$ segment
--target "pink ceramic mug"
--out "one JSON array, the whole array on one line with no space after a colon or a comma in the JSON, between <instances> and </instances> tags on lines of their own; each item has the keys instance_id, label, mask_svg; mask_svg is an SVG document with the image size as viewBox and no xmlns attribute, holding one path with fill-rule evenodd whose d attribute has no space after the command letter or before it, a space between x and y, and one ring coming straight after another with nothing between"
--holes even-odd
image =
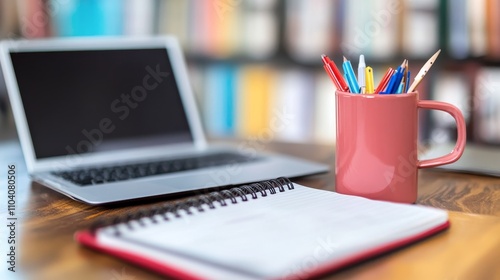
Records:
<instances>
[{"instance_id":1,"label":"pink ceramic mug","mask_svg":"<svg viewBox=\"0 0 500 280\"><path fill-rule=\"evenodd\" d=\"M336 146L336 191L345 194L357 195L373 199L409 203L415 202L417 198L417 182L418 168L427 168L452 163L460 158L464 150L466 139L465 121L459 109L450 104L442 102L419 100L416 92L405 94L354 94L337 91L336 96L337 123ZM434 159L426 160L418 160L417 151L418 108L441 110L451 114L457 123L458 137L455 147L451 153Z\"/></svg>"}]
</instances>

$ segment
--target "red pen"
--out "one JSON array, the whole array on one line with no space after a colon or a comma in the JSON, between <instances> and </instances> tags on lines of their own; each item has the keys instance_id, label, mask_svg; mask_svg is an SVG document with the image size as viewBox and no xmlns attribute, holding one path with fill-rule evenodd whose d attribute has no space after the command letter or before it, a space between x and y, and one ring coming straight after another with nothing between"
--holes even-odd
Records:
<instances>
[{"instance_id":1,"label":"red pen","mask_svg":"<svg viewBox=\"0 0 500 280\"><path fill-rule=\"evenodd\" d=\"M332 70L327 63L326 65L325 63L324 68L325 70L337 88L340 86L337 84L337 80L335 78Z\"/></svg>"},{"instance_id":2,"label":"red pen","mask_svg":"<svg viewBox=\"0 0 500 280\"><path fill-rule=\"evenodd\" d=\"M336 66L334 62L329 59L326 55L322 55L321 57L323 61L325 70L330 76L338 90L343 90L341 91L349 92L349 88L342 76L339 70Z\"/></svg>"},{"instance_id":3,"label":"red pen","mask_svg":"<svg viewBox=\"0 0 500 280\"><path fill-rule=\"evenodd\" d=\"M387 71L381 80L377 88L375 89L374 94L378 94L383 90L384 90L388 83L391 77L395 71L393 68L389 67Z\"/></svg>"}]
</instances>

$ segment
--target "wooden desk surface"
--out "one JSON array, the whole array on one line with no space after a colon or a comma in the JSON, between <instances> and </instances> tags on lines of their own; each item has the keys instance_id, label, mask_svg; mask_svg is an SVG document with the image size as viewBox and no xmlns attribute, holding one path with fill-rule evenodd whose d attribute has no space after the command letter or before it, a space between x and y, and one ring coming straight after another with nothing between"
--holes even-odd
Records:
<instances>
[{"instance_id":1,"label":"wooden desk surface","mask_svg":"<svg viewBox=\"0 0 500 280\"><path fill-rule=\"evenodd\" d=\"M447 231L432 237L427 240L351 267L323 278L327 279L500 279L500 267L497 262L500 258L500 179L488 177L423 170L419 174L419 197L417 203L450 210L451 228ZM5 174L8 162L16 164L19 175L23 175L18 180L16 214L19 220L18 239L20 248L18 252L20 271L15 273L6 272L6 268L1 272L7 276L1 279L110 279L114 280L151 279L163 278L148 271L117 259L82 247L73 241L73 234L76 230L85 229L98 217L112 217L118 214L131 213L142 207L161 202L152 202L135 205L110 208L90 206L74 201L36 183L31 183L26 177L24 164L15 150L16 146L12 145L0 153L0 168L4 168ZM271 143L264 145L260 143L257 147L261 150L280 152L303 157L333 165L334 160L333 147L327 146ZM293 180L301 184L321 189L334 190L334 173L329 173ZM6 207L1 207L0 214L4 221L7 214ZM3 206L6 202L5 193L3 196ZM0 176L3 185L5 177Z\"/></svg>"}]
</instances>

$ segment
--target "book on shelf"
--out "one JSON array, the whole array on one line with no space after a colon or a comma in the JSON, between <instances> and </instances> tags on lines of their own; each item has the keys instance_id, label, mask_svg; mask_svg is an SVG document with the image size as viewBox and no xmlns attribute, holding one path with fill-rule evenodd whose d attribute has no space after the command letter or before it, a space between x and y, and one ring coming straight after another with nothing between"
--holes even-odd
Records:
<instances>
[{"instance_id":1,"label":"book on shelf","mask_svg":"<svg viewBox=\"0 0 500 280\"><path fill-rule=\"evenodd\" d=\"M237 115L236 108L236 91L238 72L235 66L228 64L220 64L207 67L208 68L205 72L206 77L203 115L205 116L205 124L208 130L212 133L219 136L224 136L233 135L235 130L235 120Z\"/></svg>"},{"instance_id":2,"label":"book on shelf","mask_svg":"<svg viewBox=\"0 0 500 280\"><path fill-rule=\"evenodd\" d=\"M237 134L248 137L256 137L268 131L268 124L270 117L270 101L271 95L275 90L275 85L276 74L274 70L267 66L261 65L244 66L240 71L238 86L237 124Z\"/></svg>"},{"instance_id":3,"label":"book on shelf","mask_svg":"<svg viewBox=\"0 0 500 280\"><path fill-rule=\"evenodd\" d=\"M324 127L329 127L329 132L321 132L334 134L334 126L319 124L325 122L330 123L335 121L335 117L326 119L321 118L315 114L315 101L318 94L317 77L325 77L324 73L319 73L315 71L305 72L298 69L281 69L264 65L236 66L232 64L218 64L205 67L203 71L203 84L199 86L201 93L198 99L202 101L202 117L208 132L217 136L230 136L270 138L298 142L313 141L315 131L319 129L317 125ZM333 96L335 89L331 83L324 82L324 89L329 88L329 94ZM333 101L325 110L334 106Z\"/></svg>"},{"instance_id":4,"label":"book on shelf","mask_svg":"<svg viewBox=\"0 0 500 280\"><path fill-rule=\"evenodd\" d=\"M241 33L239 31L240 49L241 49L240 53L251 58L260 59L264 59L270 57L276 53L278 47L280 35L278 28L279 21L276 12L276 1L269 1L265 3L267 1L250 1L246 2L241 2L240 8L248 7L240 12L242 17L241 22L242 26Z\"/></svg>"},{"instance_id":5,"label":"book on shelf","mask_svg":"<svg viewBox=\"0 0 500 280\"><path fill-rule=\"evenodd\" d=\"M315 113L314 118L314 139L319 142L323 143L332 144L336 142L336 115L335 92L336 88L332 87L332 83L328 76L324 75L324 72L320 72L315 74L316 84L315 104L313 110Z\"/></svg>"},{"instance_id":6,"label":"book on shelf","mask_svg":"<svg viewBox=\"0 0 500 280\"><path fill-rule=\"evenodd\" d=\"M500 59L500 2L496 0L486 0L486 19L485 17L486 23L486 29L488 41L488 56L495 59Z\"/></svg>"},{"instance_id":7,"label":"book on shelf","mask_svg":"<svg viewBox=\"0 0 500 280\"><path fill-rule=\"evenodd\" d=\"M438 0L430 0L424 1L412 0L404 2L406 3L403 16L402 34L403 48L402 52L409 57L420 58L426 58L431 56L439 47L438 44L438 36L439 24L437 7L438 9Z\"/></svg>"},{"instance_id":8,"label":"book on shelf","mask_svg":"<svg viewBox=\"0 0 500 280\"><path fill-rule=\"evenodd\" d=\"M167 1L160 1L158 9L158 34L170 34L176 36L180 43L186 51L190 52L194 50L191 49L192 44L189 37L190 35L194 35L194 30L190 30L189 20L195 17L194 11L190 7L192 4L193 0L171 0Z\"/></svg>"},{"instance_id":9,"label":"book on shelf","mask_svg":"<svg viewBox=\"0 0 500 280\"><path fill-rule=\"evenodd\" d=\"M361 27L364 33L371 41L369 45L372 45L366 55L375 59L385 59L392 58L395 53L402 53L402 32L404 6L401 1L381 0L370 1L371 4L365 8L365 13L368 13L370 20ZM366 5L364 2L359 5ZM357 31L359 35L359 29Z\"/></svg>"},{"instance_id":10,"label":"book on shelf","mask_svg":"<svg viewBox=\"0 0 500 280\"><path fill-rule=\"evenodd\" d=\"M449 29L448 39L448 43L447 47L450 55L455 58L460 59L468 57L470 53L470 43L469 32L468 27L471 20L467 16L467 0L448 0L448 25Z\"/></svg>"},{"instance_id":11,"label":"book on shelf","mask_svg":"<svg viewBox=\"0 0 500 280\"><path fill-rule=\"evenodd\" d=\"M205 84L206 80L206 76L207 76L205 67L201 67L197 65L188 64L188 71L189 79L191 86L191 88L194 94L196 103L201 115L204 120L205 116L205 103L209 101L205 97L205 90L206 86Z\"/></svg>"},{"instance_id":12,"label":"book on shelf","mask_svg":"<svg viewBox=\"0 0 500 280\"><path fill-rule=\"evenodd\" d=\"M421 206L378 201L305 187L283 178L279 178L189 198L184 202L143 209L136 214L114 218L111 223L104 222L94 225L91 230L78 232L75 236L76 240L86 246L117 257L171 277L186 279L305 279L315 277L410 244L441 231L449 226L447 211Z\"/></svg>"},{"instance_id":13,"label":"book on shelf","mask_svg":"<svg viewBox=\"0 0 500 280\"><path fill-rule=\"evenodd\" d=\"M0 38L10 38L14 37L19 32L18 5L19 5L18 1L0 1Z\"/></svg>"},{"instance_id":14,"label":"book on shelf","mask_svg":"<svg viewBox=\"0 0 500 280\"><path fill-rule=\"evenodd\" d=\"M500 75L500 67L484 67L478 71L473 98L473 105L475 109L474 122L474 128L475 136L479 142L491 144L500 144L500 98L498 94L500 91L500 82L498 78Z\"/></svg>"},{"instance_id":15,"label":"book on shelf","mask_svg":"<svg viewBox=\"0 0 500 280\"><path fill-rule=\"evenodd\" d=\"M383 0L369 1L356 0L352 1L345 1L345 15L343 18L343 26L344 28L342 42L340 49L345 56L356 57L362 54L373 59L386 59L391 57L396 53L400 53L399 32L403 7L400 1L393 1Z\"/></svg>"},{"instance_id":16,"label":"book on shelf","mask_svg":"<svg viewBox=\"0 0 500 280\"><path fill-rule=\"evenodd\" d=\"M433 95L433 99L452 104L459 108L464 117L466 124L468 124L470 120L470 109L469 105L470 97L470 84L466 77L463 73L455 71L441 71L440 73L436 73L435 76L436 81L433 85L432 89ZM441 143L452 142L456 137L456 123L452 116L442 111L432 110L431 112L431 121L432 125L430 135L431 136L430 140L434 143Z\"/></svg>"},{"instance_id":17,"label":"book on shelf","mask_svg":"<svg viewBox=\"0 0 500 280\"><path fill-rule=\"evenodd\" d=\"M290 1L286 2L286 16L285 45L291 57L299 61L317 61L321 54L334 52L336 41L341 38L335 35L335 28L338 23L336 16L336 11L339 1L321 0L317 0L314 5L310 5L310 1L298 0L300 1Z\"/></svg>"},{"instance_id":18,"label":"book on shelf","mask_svg":"<svg viewBox=\"0 0 500 280\"><path fill-rule=\"evenodd\" d=\"M230 57L245 56L256 58L267 58L276 51L278 44L278 21L275 11L275 1L256 1L248 2L230 0L226 1L208 0L200 2L195 0L173 0L160 2L159 23L159 34L172 34L178 37L185 48L193 54L219 59Z\"/></svg>"},{"instance_id":19,"label":"book on shelf","mask_svg":"<svg viewBox=\"0 0 500 280\"><path fill-rule=\"evenodd\" d=\"M315 105L314 101L316 96L315 91L315 78L312 73L301 71L297 69L287 70L279 70L279 75L276 81L277 89L273 95L271 104L272 114L268 124L269 131L278 139L283 139L294 142L304 142L311 141L314 133L314 119Z\"/></svg>"},{"instance_id":20,"label":"book on shelf","mask_svg":"<svg viewBox=\"0 0 500 280\"><path fill-rule=\"evenodd\" d=\"M220 38L216 35L221 31L217 29L217 19L216 10L213 5L213 1L189 1L188 10L190 14L187 23L185 19L184 22L188 27L188 38L189 48L192 52L204 55L217 57L218 55L216 47L217 43L216 39ZM178 24L173 21L168 24Z\"/></svg>"},{"instance_id":21,"label":"book on shelf","mask_svg":"<svg viewBox=\"0 0 500 280\"><path fill-rule=\"evenodd\" d=\"M156 0L125 0L124 5L123 34L130 36L144 36L153 35L155 30L154 22L155 18Z\"/></svg>"},{"instance_id":22,"label":"book on shelf","mask_svg":"<svg viewBox=\"0 0 500 280\"><path fill-rule=\"evenodd\" d=\"M470 52L471 55L476 57L479 56L483 56L487 54L487 47L488 35L486 31L487 14L486 5L487 0L467 0L467 9L467 16L470 22L469 24Z\"/></svg>"},{"instance_id":23,"label":"book on shelf","mask_svg":"<svg viewBox=\"0 0 500 280\"><path fill-rule=\"evenodd\" d=\"M124 2L117 0L100 1L94 0L83 1L73 0L67 0L57 5L57 12L51 13L54 23L54 27L55 35L60 36L95 36L97 35L114 36L123 34L124 14Z\"/></svg>"},{"instance_id":24,"label":"book on shelf","mask_svg":"<svg viewBox=\"0 0 500 280\"><path fill-rule=\"evenodd\" d=\"M49 36L50 30L49 12L45 5L45 1L39 0L33 0L31 1L15 1L19 3L17 6L19 15L20 27L21 35L26 38L41 38Z\"/></svg>"}]
</instances>

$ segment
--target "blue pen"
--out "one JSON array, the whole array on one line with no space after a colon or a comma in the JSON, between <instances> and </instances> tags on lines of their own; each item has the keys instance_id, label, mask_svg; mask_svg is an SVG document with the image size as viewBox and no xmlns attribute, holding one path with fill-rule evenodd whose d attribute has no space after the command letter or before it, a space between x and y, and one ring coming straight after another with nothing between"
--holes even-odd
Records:
<instances>
[{"instance_id":1,"label":"blue pen","mask_svg":"<svg viewBox=\"0 0 500 280\"><path fill-rule=\"evenodd\" d=\"M410 75L411 77L410 72L408 69L407 74L406 81L405 90L407 94L409 92L407 92L409 88Z\"/></svg>"},{"instance_id":2,"label":"blue pen","mask_svg":"<svg viewBox=\"0 0 500 280\"><path fill-rule=\"evenodd\" d=\"M391 77L388 84L383 92L379 92L382 94L389 94L393 93L392 88L394 87L395 81L397 78L398 73L396 70L393 75ZM399 69L398 70L399 72Z\"/></svg>"},{"instance_id":3,"label":"blue pen","mask_svg":"<svg viewBox=\"0 0 500 280\"><path fill-rule=\"evenodd\" d=\"M385 91L385 93L391 94L393 93L397 93L397 92L399 85L400 84L404 74L404 67L406 63L406 59L398 68L391 78L390 82Z\"/></svg>"},{"instance_id":4,"label":"blue pen","mask_svg":"<svg viewBox=\"0 0 500 280\"><path fill-rule=\"evenodd\" d=\"M402 81L399 85L398 89L397 90L397 94L401 94L403 92L404 84Z\"/></svg>"},{"instance_id":5,"label":"blue pen","mask_svg":"<svg viewBox=\"0 0 500 280\"><path fill-rule=\"evenodd\" d=\"M344 60L343 65L344 74L348 83L349 87L351 93L360 93L360 88L355 76L351 63L345 58L347 57L343 57Z\"/></svg>"}]
</instances>

